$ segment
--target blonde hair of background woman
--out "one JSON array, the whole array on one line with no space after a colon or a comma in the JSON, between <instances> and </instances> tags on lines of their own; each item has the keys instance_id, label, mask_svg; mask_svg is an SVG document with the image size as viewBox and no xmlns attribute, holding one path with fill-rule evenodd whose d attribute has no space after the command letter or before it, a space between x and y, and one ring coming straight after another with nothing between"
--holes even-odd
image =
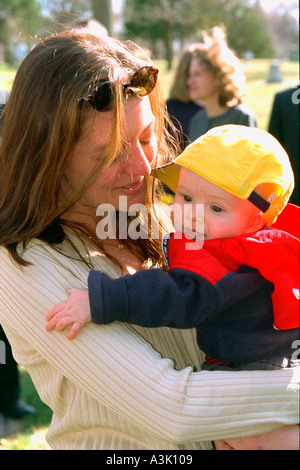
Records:
<instances>
[{"instance_id":1,"label":"blonde hair of background woman","mask_svg":"<svg viewBox=\"0 0 300 470\"><path fill-rule=\"evenodd\" d=\"M245 101L245 91L244 86L245 82L245 78L243 65L233 50L229 47L227 42L225 28L217 26L208 31L202 31L202 41L193 45L192 59L197 59L207 67L219 81L219 104L222 106L233 106L241 103Z\"/></svg>"}]
</instances>

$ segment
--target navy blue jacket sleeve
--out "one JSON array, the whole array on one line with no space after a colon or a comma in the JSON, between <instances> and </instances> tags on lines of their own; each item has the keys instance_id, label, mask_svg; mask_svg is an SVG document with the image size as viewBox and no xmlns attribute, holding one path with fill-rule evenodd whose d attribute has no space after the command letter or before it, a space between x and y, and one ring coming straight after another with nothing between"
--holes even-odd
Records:
<instances>
[{"instance_id":1,"label":"navy blue jacket sleeve","mask_svg":"<svg viewBox=\"0 0 300 470\"><path fill-rule=\"evenodd\" d=\"M168 326L178 328L188 328L197 326L209 316L212 312L226 308L231 304L249 295L255 290L261 287L264 281L258 272L242 273L230 272L214 285L198 274L181 269L173 269L167 274L159 269L151 269L137 272L133 275L127 275L119 279L112 279L99 271L91 271L88 279L92 321L98 324L106 324L116 320L135 324L147 327Z\"/></svg>"}]
</instances>

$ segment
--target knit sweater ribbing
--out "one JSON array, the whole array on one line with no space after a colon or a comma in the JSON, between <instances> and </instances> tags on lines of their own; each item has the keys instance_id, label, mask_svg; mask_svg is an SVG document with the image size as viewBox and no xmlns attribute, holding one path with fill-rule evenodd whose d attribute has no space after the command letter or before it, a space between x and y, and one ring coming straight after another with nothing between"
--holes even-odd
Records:
<instances>
[{"instance_id":1,"label":"knit sweater ribbing","mask_svg":"<svg viewBox=\"0 0 300 470\"><path fill-rule=\"evenodd\" d=\"M166 328L148 329L115 322L108 326L87 325L72 342L66 339L67 332L45 332L45 315L54 304L65 299L69 287L87 288L88 267L82 261L63 256L70 251L65 242L61 246L61 253L39 241L32 241L26 250L25 257L34 264L22 269L12 261L4 248L0 248L0 320L12 345L16 360L28 370L42 399L54 412L47 439L52 449L187 449L209 449L209 440L255 434L272 430L281 425L298 423L299 410L298 400L299 382L299 371L290 369L279 371L193 373L193 369L199 370L201 362L193 330L175 330ZM90 249L89 254L93 260L94 267L115 278L120 276L120 270L104 256Z\"/></svg>"}]
</instances>

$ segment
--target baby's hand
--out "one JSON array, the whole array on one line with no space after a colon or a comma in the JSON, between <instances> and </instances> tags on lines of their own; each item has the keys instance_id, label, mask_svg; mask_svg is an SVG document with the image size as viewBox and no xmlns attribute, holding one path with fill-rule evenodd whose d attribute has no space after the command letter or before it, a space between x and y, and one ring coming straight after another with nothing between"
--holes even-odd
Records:
<instances>
[{"instance_id":1,"label":"baby's hand","mask_svg":"<svg viewBox=\"0 0 300 470\"><path fill-rule=\"evenodd\" d=\"M49 311L46 317L47 322L46 330L50 331L55 328L60 331L64 330L68 325L73 324L68 335L68 339L73 339L81 328L91 321L91 316L88 291L87 289L69 289L67 292L69 296L67 300L56 305Z\"/></svg>"}]
</instances>

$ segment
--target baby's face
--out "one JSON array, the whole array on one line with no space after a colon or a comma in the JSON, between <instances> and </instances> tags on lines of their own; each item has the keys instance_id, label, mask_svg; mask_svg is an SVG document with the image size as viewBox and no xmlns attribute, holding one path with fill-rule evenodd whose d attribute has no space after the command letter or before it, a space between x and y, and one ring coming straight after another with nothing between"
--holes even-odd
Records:
<instances>
[{"instance_id":1,"label":"baby's face","mask_svg":"<svg viewBox=\"0 0 300 470\"><path fill-rule=\"evenodd\" d=\"M264 225L264 222L259 211L252 203L247 200L243 200L231 194L191 171L182 167L180 171L180 175L172 211L172 217L175 230L194 237L196 235L198 240L202 239L229 238L256 231Z\"/></svg>"}]
</instances>

